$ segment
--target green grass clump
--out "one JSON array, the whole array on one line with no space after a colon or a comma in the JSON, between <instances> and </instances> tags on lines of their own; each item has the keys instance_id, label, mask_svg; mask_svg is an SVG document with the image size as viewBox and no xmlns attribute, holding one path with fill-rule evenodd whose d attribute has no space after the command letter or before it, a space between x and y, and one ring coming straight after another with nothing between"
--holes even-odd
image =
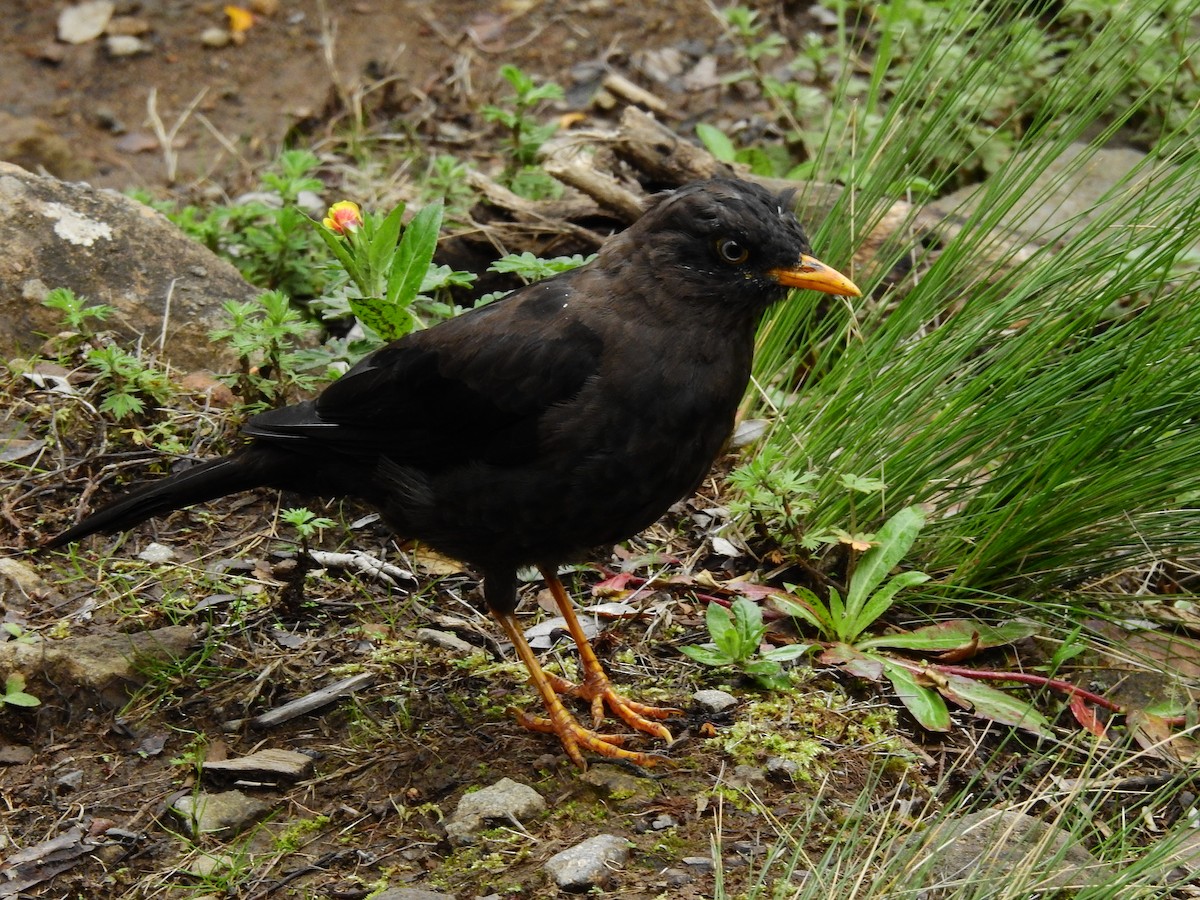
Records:
<instances>
[{"instance_id":1,"label":"green grass clump","mask_svg":"<svg viewBox=\"0 0 1200 900\"><path fill-rule=\"evenodd\" d=\"M806 485L806 528L823 531L852 517L874 524L899 507L919 503L930 513L918 550L922 567L960 587L1033 591L1110 573L1136 563L1200 549L1200 511L1194 495L1194 461L1200 457L1200 429L1193 427L1200 386L1197 244L1200 240L1200 168L1185 163L1178 141L1195 126L1196 116L1160 138L1159 148L1118 182L1088 225L1056 245L1014 241L1001 222L1024 219L1050 192L1024 200L1040 174L1086 132L1097 136L1072 162L1074 172L1124 124L1138 120L1175 74L1143 87L1144 72L1121 65L1130 22L1111 16L1086 44L1073 49L1039 95L1019 102L1012 115L1049 117L1055 124L1023 136L1020 156L1003 163L982 189L975 209L932 258L903 225L884 243L870 271L853 273L866 288L899 262L914 264L918 276L890 286L856 307L817 307L807 300L785 305L763 331L757 366L760 400L779 409L770 445L794 473L817 472ZM980 93L995 90L995 66L1020 66L1021 50L1004 30L943 25L945 36L958 35L959 74L953 84L939 82L938 68L906 67L878 129L861 137L867 165L813 240L823 258L836 265L889 208L906 176L936 161L936 150L968 124L981 125ZM839 482L845 474L872 475L885 484L883 491L851 498ZM947 185L968 161L937 163L932 180ZM1169 3L1141 11L1146 29L1176 9ZM976 11L1000 26L1005 15L982 3ZM936 54L940 39L921 47L918 58Z\"/></svg>"}]
</instances>

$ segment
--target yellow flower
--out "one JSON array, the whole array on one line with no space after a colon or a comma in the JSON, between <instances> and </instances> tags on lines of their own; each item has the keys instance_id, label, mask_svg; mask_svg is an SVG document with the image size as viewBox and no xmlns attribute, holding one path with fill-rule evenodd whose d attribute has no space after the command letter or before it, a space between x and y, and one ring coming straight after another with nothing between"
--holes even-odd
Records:
<instances>
[{"instance_id":1,"label":"yellow flower","mask_svg":"<svg viewBox=\"0 0 1200 900\"><path fill-rule=\"evenodd\" d=\"M326 216L323 220L323 225L331 231L337 234L347 234L355 231L362 226L363 221L361 211L358 205L351 201L339 201L330 207Z\"/></svg>"},{"instance_id":2,"label":"yellow flower","mask_svg":"<svg viewBox=\"0 0 1200 900\"><path fill-rule=\"evenodd\" d=\"M232 5L228 5L224 7L224 11L229 20L229 29L232 34L240 34L249 30L254 25L254 19L253 14L244 8Z\"/></svg>"}]
</instances>

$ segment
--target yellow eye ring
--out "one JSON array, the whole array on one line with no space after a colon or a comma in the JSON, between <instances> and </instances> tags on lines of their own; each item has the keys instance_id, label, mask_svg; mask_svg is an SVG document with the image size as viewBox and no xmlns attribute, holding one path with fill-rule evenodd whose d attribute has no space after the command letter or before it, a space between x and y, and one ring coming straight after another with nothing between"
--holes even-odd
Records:
<instances>
[{"instance_id":1,"label":"yellow eye ring","mask_svg":"<svg viewBox=\"0 0 1200 900\"><path fill-rule=\"evenodd\" d=\"M714 244L718 257L725 263L736 265L746 262L749 256L749 250L734 238L717 238Z\"/></svg>"}]
</instances>

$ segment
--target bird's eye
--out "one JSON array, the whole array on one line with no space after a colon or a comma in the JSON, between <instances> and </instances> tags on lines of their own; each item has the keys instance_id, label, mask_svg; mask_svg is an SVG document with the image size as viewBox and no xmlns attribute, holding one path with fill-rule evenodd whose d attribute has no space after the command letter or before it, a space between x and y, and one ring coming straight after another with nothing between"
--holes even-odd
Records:
<instances>
[{"instance_id":1,"label":"bird's eye","mask_svg":"<svg viewBox=\"0 0 1200 900\"><path fill-rule=\"evenodd\" d=\"M749 258L749 249L736 240L731 238L718 238L715 243L716 252L722 261L731 264L742 264Z\"/></svg>"}]
</instances>

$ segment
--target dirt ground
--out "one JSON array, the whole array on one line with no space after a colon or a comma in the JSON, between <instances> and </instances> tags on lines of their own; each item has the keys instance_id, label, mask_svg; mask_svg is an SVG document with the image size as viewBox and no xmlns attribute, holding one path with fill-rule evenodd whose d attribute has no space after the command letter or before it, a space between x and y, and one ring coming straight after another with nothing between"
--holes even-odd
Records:
<instances>
[{"instance_id":1,"label":"dirt ground","mask_svg":"<svg viewBox=\"0 0 1200 900\"><path fill-rule=\"evenodd\" d=\"M102 38L75 46L55 41L56 17L64 4L11 0L0 23L0 95L10 116L42 118L68 146L70 172L102 187L162 189L167 181L167 155L177 155L175 182L236 190L293 134L304 134L304 145L361 111L378 116L381 104L395 117L395 127L469 149L479 143L465 120L495 93L500 65L512 62L538 77L555 79L565 86L586 81L606 66L627 67L633 52L668 48L710 52L722 34L718 19L701 3L581 2L554 4L517 0L497 4L478 2L330 2L282 0L273 14L258 17L239 43L212 49L201 41L206 29L222 29L229 23L220 3L179 0L126 0L116 10L142 38L148 52L114 58ZM155 135L154 117L170 140Z\"/></svg>"},{"instance_id":2,"label":"dirt ground","mask_svg":"<svg viewBox=\"0 0 1200 900\"><path fill-rule=\"evenodd\" d=\"M805 676L804 699L755 711L759 694L686 663L677 646L700 640L703 608L687 590L655 589L636 598L637 615L615 622L597 644L607 666L634 696L683 706L669 765L648 774L600 764L581 777L551 738L519 729L507 709L532 701L521 669L500 651L471 578L440 559L406 557L371 523L355 530L353 545L412 567L418 579L393 588L343 571L296 573L287 557L291 544L263 534L278 500L265 494L221 508L183 512L121 541L100 540L75 555L37 564L62 597L62 606L25 609L27 627L80 633L137 632L172 624L194 626L204 639L184 665L154 669L147 689L119 713L46 685L36 711L0 711L4 745L32 747L33 758L0 767L0 858L59 836L72 826L120 835L27 893L46 897L364 897L382 884L440 890L460 897L557 895L541 867L551 855L601 831L625 836L636 848L612 887L621 897L707 897L713 893L713 840L733 889L754 883L779 826L822 807L830 817L852 816L850 805L873 777L882 797L937 804L927 789L960 753L992 751L991 737L965 734L934 745L871 691L856 695L825 676ZM228 25L220 4L179 0L127 0L116 5L149 52L113 58L101 38L74 47L53 40L61 3L10 0L0 21L0 95L10 116L39 118L62 143L68 173L100 186L212 197L243 192L289 137L305 147L351 125L359 110L372 128L485 161L498 137L474 113L497 92L499 66L509 62L568 87L567 112L607 64L632 76L637 51L673 49L693 63L710 54L721 60L722 27L701 2L417 2L284 0L228 47L206 47L201 34ZM198 788L200 764L264 747L295 749L314 759L315 772L294 783L243 786L269 810L262 823L237 836L186 837L169 804ZM467 848L448 843L444 825L462 795L504 777L534 786L550 810L532 821L493 828ZM601 564L645 575L691 555L689 515L719 501L712 489ZM372 684L351 699L282 725L256 730L237 723L335 679L369 673ZM745 116L725 92L663 89L672 122ZM713 714L688 699L695 689L721 685L744 697L732 712ZM452 632L471 646L469 654L415 641L420 626ZM812 763L799 773L767 765L804 741ZM44 497L50 519L72 516L78 497L66 490ZM770 716L771 744L732 729L754 715ZM989 758L997 779L1020 768L1019 746ZM138 557L154 539L182 554L168 565ZM600 576L588 569L573 587L585 599ZM807 27L800 17L776 11L782 29ZM525 610L543 600L529 587Z\"/></svg>"}]
</instances>

